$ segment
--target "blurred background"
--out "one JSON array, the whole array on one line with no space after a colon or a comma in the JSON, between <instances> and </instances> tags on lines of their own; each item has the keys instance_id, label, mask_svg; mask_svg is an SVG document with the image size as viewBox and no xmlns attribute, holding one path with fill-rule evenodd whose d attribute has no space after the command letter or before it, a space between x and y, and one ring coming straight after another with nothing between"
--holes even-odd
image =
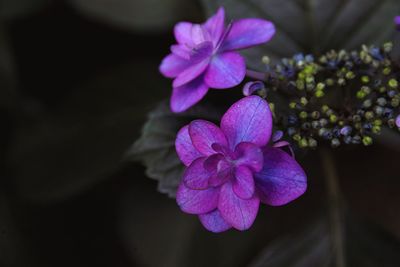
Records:
<instances>
[{"instance_id":1,"label":"blurred background","mask_svg":"<svg viewBox=\"0 0 400 267\"><path fill-rule=\"evenodd\" d=\"M331 266L331 238L325 217L329 206L325 188L323 164L319 151L297 156L309 176L309 189L303 197L287 206L276 208L263 206L253 227L245 232L231 231L217 235L203 229L196 217L181 213L174 199L157 191L157 181L149 179L142 164L123 160L124 155L139 136L148 114L160 101L169 97L172 83L159 74L157 67L173 42L172 26L180 20L203 21L207 11L199 1L189 0L0 0L0 165L0 266L58 266L108 266L118 267L143 266ZM399 145L391 142L389 146L379 144L366 148L339 148L333 156L345 202L345 231L348 266L400 266L400 193L400 181L398 171Z\"/></svg>"}]
</instances>

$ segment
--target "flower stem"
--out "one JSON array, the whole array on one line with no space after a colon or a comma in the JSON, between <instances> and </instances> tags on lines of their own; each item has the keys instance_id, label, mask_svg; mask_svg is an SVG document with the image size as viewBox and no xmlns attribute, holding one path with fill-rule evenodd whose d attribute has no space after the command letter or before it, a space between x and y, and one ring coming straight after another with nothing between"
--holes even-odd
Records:
<instances>
[{"instance_id":1,"label":"flower stem","mask_svg":"<svg viewBox=\"0 0 400 267\"><path fill-rule=\"evenodd\" d=\"M339 183L334 161L332 154L333 153L326 148L321 148L321 152L323 168L325 172L326 186L327 186L329 205L329 214L331 235L331 239L333 246L333 250L335 262L334 266L339 267L345 267L345 247L344 240L343 215L341 211L342 204L341 201L341 195L339 187Z\"/></svg>"},{"instance_id":2,"label":"flower stem","mask_svg":"<svg viewBox=\"0 0 400 267\"><path fill-rule=\"evenodd\" d=\"M246 72L246 76L247 76L256 80L265 81L266 81L267 75L266 73L259 72L247 69Z\"/></svg>"}]
</instances>

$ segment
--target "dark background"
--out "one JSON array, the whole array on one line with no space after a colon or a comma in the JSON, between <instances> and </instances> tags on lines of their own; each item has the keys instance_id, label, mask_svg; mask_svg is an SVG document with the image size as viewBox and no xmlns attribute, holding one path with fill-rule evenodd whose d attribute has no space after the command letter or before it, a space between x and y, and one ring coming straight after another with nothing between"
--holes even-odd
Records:
<instances>
[{"instance_id":1,"label":"dark background","mask_svg":"<svg viewBox=\"0 0 400 267\"><path fill-rule=\"evenodd\" d=\"M157 182L147 178L142 164L122 161L124 154L138 137L147 113L170 94L170 82L158 73L158 64L173 42L172 27L175 22L183 19L199 21L204 17L200 4L194 1L176 4L157 19L140 21L141 11L134 14L139 22L120 22L109 17L91 13L70 1L43 1L35 7L32 2L6 1L1 3L0 40L0 116L1 120L0 143L1 170L0 177L0 266L242 266L246 266L273 240L282 236L295 235L303 225L311 225L327 209L320 155L318 151L299 157L309 177L309 190L302 198L287 206L278 208L263 207L252 229L243 233L232 231L218 235L212 234L203 229L195 217L181 213L174 200L156 191ZM377 145L370 148L340 148L334 154L347 207L362 220L367 220L396 240L400 235L399 197L398 149ZM146 6L147 12L164 6Z\"/></svg>"}]
</instances>

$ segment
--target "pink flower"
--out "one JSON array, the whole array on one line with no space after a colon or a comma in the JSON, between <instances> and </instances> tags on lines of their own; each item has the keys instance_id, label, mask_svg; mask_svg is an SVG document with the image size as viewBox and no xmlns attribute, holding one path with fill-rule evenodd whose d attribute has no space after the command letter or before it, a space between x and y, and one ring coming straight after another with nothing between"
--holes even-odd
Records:
<instances>
[{"instance_id":1,"label":"pink flower","mask_svg":"<svg viewBox=\"0 0 400 267\"><path fill-rule=\"evenodd\" d=\"M227 27L224 26L225 13L223 8L220 8L216 14L210 18L203 24L194 24L187 22L180 22L174 27L174 32L177 44L171 46L171 53L164 58L160 66L160 71L165 77L174 78L172 95L170 105L173 112L181 112L196 104L204 97L209 88L220 89L224 89L233 87L241 83L245 76L246 71L245 60L236 50L242 49L261 44L270 40L275 32L274 26L271 22L256 18L248 19L243 19L235 21Z\"/></svg>"},{"instance_id":2,"label":"pink flower","mask_svg":"<svg viewBox=\"0 0 400 267\"><path fill-rule=\"evenodd\" d=\"M271 138L272 126L272 118L268 103L258 96L248 96L233 104L223 117L219 127L210 122L202 120L196 120L185 126L178 133L175 145L180 160L187 166L177 193L177 203L184 212L198 215L204 227L213 232L221 232L233 228L240 230L246 230L252 225L258 212L260 202L275 206L283 205L295 199L304 193L307 186L305 173L296 161L290 156L279 148L266 146Z\"/></svg>"}]
</instances>

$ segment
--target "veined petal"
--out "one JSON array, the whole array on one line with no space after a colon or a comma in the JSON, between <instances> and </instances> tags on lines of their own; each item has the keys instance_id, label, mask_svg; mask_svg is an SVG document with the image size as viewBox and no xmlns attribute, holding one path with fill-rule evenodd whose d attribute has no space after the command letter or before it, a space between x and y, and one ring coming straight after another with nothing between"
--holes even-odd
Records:
<instances>
[{"instance_id":1,"label":"veined petal","mask_svg":"<svg viewBox=\"0 0 400 267\"><path fill-rule=\"evenodd\" d=\"M191 37L194 45L197 45L207 41L211 41L211 37L209 33L205 28L203 25L197 24L193 24L191 33Z\"/></svg>"},{"instance_id":2,"label":"veined petal","mask_svg":"<svg viewBox=\"0 0 400 267\"><path fill-rule=\"evenodd\" d=\"M214 15L207 20L204 25L206 29L209 33L215 47L222 36L224 30L225 12L224 8L220 7L215 15Z\"/></svg>"},{"instance_id":3,"label":"veined petal","mask_svg":"<svg viewBox=\"0 0 400 267\"><path fill-rule=\"evenodd\" d=\"M208 59L211 55L213 51L213 46L211 42L207 41L195 46L190 52L190 59L193 64L195 64L205 59Z\"/></svg>"},{"instance_id":4,"label":"veined petal","mask_svg":"<svg viewBox=\"0 0 400 267\"><path fill-rule=\"evenodd\" d=\"M182 211L192 214L200 214L207 213L213 210L217 207L218 203L219 193L220 188L210 188L202 190L195 190L187 187L182 182L178 188L176 200Z\"/></svg>"},{"instance_id":5,"label":"veined petal","mask_svg":"<svg viewBox=\"0 0 400 267\"><path fill-rule=\"evenodd\" d=\"M179 87L184 85L192 81L198 77L205 71L209 64L210 60L209 58L206 58L201 61L189 66L185 69L174 79L173 83L173 87ZM190 60L190 64L193 64Z\"/></svg>"},{"instance_id":6,"label":"veined petal","mask_svg":"<svg viewBox=\"0 0 400 267\"><path fill-rule=\"evenodd\" d=\"M186 45L191 47L192 45L193 47L192 34L192 30L193 24L188 22L181 22L177 24L176 24L174 28L174 33L176 41L180 44Z\"/></svg>"},{"instance_id":7,"label":"veined petal","mask_svg":"<svg viewBox=\"0 0 400 267\"><path fill-rule=\"evenodd\" d=\"M163 59L159 68L159 71L166 77L170 78L174 78L176 77L186 69L190 66L190 62L187 60L181 57L174 54L169 54Z\"/></svg>"},{"instance_id":8,"label":"veined petal","mask_svg":"<svg viewBox=\"0 0 400 267\"><path fill-rule=\"evenodd\" d=\"M218 204L218 209L225 220L235 228L239 230L245 230L251 227L255 219L258 212L260 199L256 196L254 196L250 199L245 200L238 197L233 191L231 182L226 182L221 188Z\"/></svg>"},{"instance_id":9,"label":"veined petal","mask_svg":"<svg viewBox=\"0 0 400 267\"><path fill-rule=\"evenodd\" d=\"M218 171L219 165L222 160L223 162L225 158L223 154L219 153L217 153L210 156L205 160L204 164L204 168L209 171L211 172L214 171Z\"/></svg>"},{"instance_id":10,"label":"veined petal","mask_svg":"<svg viewBox=\"0 0 400 267\"><path fill-rule=\"evenodd\" d=\"M219 233L227 230L233 227L225 221L222 217L218 209L215 209L215 210L208 213L202 214L199 215L199 218L204 227L208 230L215 233Z\"/></svg>"},{"instance_id":11,"label":"veined petal","mask_svg":"<svg viewBox=\"0 0 400 267\"><path fill-rule=\"evenodd\" d=\"M259 192L259 196L262 202L274 206L278 206L286 204L302 195L306 190L307 186L306 175L300 165L290 156L285 152L278 148L266 148L264 151L264 166L261 172L255 174L256 185Z\"/></svg>"},{"instance_id":12,"label":"veined petal","mask_svg":"<svg viewBox=\"0 0 400 267\"><path fill-rule=\"evenodd\" d=\"M233 22L232 28L223 42L221 47L221 51L229 51L246 48L257 45L267 42L272 38L275 33L275 27L272 22L261 19L253 18L247 19L241 19Z\"/></svg>"},{"instance_id":13,"label":"veined petal","mask_svg":"<svg viewBox=\"0 0 400 267\"><path fill-rule=\"evenodd\" d=\"M172 111L177 113L178 112L182 112L186 110L197 103L207 94L208 88L203 81L203 77L198 77L198 78L182 86L174 88L172 94L170 101L170 106Z\"/></svg>"},{"instance_id":14,"label":"veined petal","mask_svg":"<svg viewBox=\"0 0 400 267\"><path fill-rule=\"evenodd\" d=\"M178 131L177 137L175 141L175 146L178 156L183 163L187 166L189 166L194 160L203 156L201 153L196 150L190 138L189 131L188 132L189 126L187 125L182 128Z\"/></svg>"},{"instance_id":15,"label":"veined petal","mask_svg":"<svg viewBox=\"0 0 400 267\"><path fill-rule=\"evenodd\" d=\"M210 156L205 160L204 164L204 168L214 174L209 177L208 184L215 187L221 185L227 181L232 177L232 164L228 163L226 160L224 155L218 153Z\"/></svg>"},{"instance_id":16,"label":"veined petal","mask_svg":"<svg viewBox=\"0 0 400 267\"><path fill-rule=\"evenodd\" d=\"M240 54L236 52L227 52L213 56L208 68L205 74L205 82L209 87L219 89L223 89L233 87L241 83L245 77L246 69L244 58Z\"/></svg>"},{"instance_id":17,"label":"veined petal","mask_svg":"<svg viewBox=\"0 0 400 267\"><path fill-rule=\"evenodd\" d=\"M237 165L244 165L250 168L252 171L257 172L261 170L263 166L263 154L262 150L258 146L248 142L241 142L236 146L234 154L235 154L236 162Z\"/></svg>"},{"instance_id":18,"label":"veined petal","mask_svg":"<svg viewBox=\"0 0 400 267\"><path fill-rule=\"evenodd\" d=\"M239 198L244 199L249 199L254 195L255 189L255 185L253 176L252 172L248 167L244 166L240 166L236 168L235 175L235 179L233 183L233 190L234 192Z\"/></svg>"},{"instance_id":19,"label":"veined petal","mask_svg":"<svg viewBox=\"0 0 400 267\"><path fill-rule=\"evenodd\" d=\"M173 54L182 58L189 61L190 59L191 51L187 46L183 45L176 44L171 46L170 49ZM189 62L188 63L189 65Z\"/></svg>"},{"instance_id":20,"label":"veined petal","mask_svg":"<svg viewBox=\"0 0 400 267\"><path fill-rule=\"evenodd\" d=\"M212 148L212 144L217 143L223 145L227 145L226 139L222 131L214 124L210 122L203 120L193 120L189 125L189 133L194 146L198 151L205 155L211 155L215 153L214 149Z\"/></svg>"},{"instance_id":21,"label":"veined petal","mask_svg":"<svg viewBox=\"0 0 400 267\"><path fill-rule=\"evenodd\" d=\"M236 147L236 145L242 142L249 142L261 147L267 144L271 136L272 128L272 115L268 103L259 96L248 96L233 104L224 115L221 121L221 128L228 140L229 145L232 149Z\"/></svg>"},{"instance_id":22,"label":"veined petal","mask_svg":"<svg viewBox=\"0 0 400 267\"><path fill-rule=\"evenodd\" d=\"M208 186L208 181L209 177L213 174L204 168L204 161L207 159L204 157L197 159L193 161L189 167L187 167L183 175L183 181L186 186L187 187L191 189L206 189Z\"/></svg>"}]
</instances>

